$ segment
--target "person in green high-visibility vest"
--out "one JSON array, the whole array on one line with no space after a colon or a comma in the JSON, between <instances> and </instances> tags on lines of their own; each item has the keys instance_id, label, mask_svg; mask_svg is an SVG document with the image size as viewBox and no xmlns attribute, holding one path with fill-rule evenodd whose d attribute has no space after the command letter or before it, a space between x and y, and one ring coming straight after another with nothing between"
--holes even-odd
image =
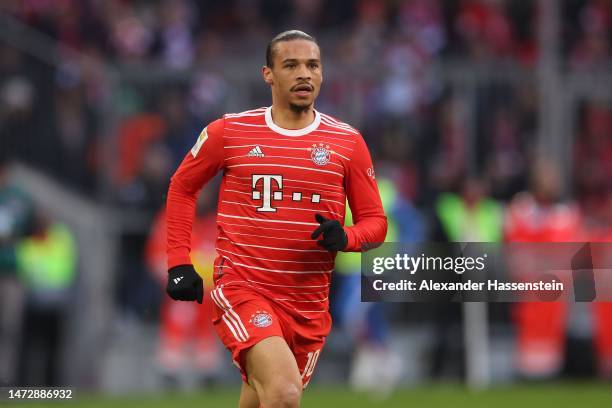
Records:
<instances>
[{"instance_id":1,"label":"person in green high-visibility vest","mask_svg":"<svg viewBox=\"0 0 612 408\"><path fill-rule=\"evenodd\" d=\"M32 236L22 240L17 247L17 259L19 275L27 290L27 302L24 325L20 370L20 385L28 386L60 386L59 358L65 330L63 326L65 314L71 298L71 292L76 274L77 254L75 240L71 231L62 223L50 220L46 215L38 213L35 232Z\"/></svg>"},{"instance_id":2,"label":"person in green high-visibility vest","mask_svg":"<svg viewBox=\"0 0 612 408\"><path fill-rule=\"evenodd\" d=\"M502 205L492 198L488 196L485 182L477 178L467 176L461 180L458 192L445 192L439 195L434 204L434 217L431 240L438 243L449 242L500 242L503 234L503 224L504 210ZM441 302L432 305L432 312L434 316L434 339L431 345L431 360L430 375L435 378L444 376L448 374L463 376L465 371L464 360L460 354L461 347L457 347L456 328L455 324L462 321L462 314L461 303ZM458 275L451 272L452 277L456 279Z\"/></svg>"},{"instance_id":3,"label":"person in green high-visibility vest","mask_svg":"<svg viewBox=\"0 0 612 408\"><path fill-rule=\"evenodd\" d=\"M441 230L436 240L454 242L498 242L502 239L503 207L494 199L487 197L483 183L476 179L467 178L463 183L460 194L447 192L440 195L436 201L435 208Z\"/></svg>"},{"instance_id":4,"label":"person in green high-visibility vest","mask_svg":"<svg viewBox=\"0 0 612 408\"><path fill-rule=\"evenodd\" d=\"M401 361L389 345L390 334L383 303L361 303L361 257L359 253L337 253L334 281L338 288L332 308L335 324L347 331L357 344L353 358L349 380L352 387L358 390L387 394L395 387L402 374ZM420 214L398 191L395 185L390 179L378 176L377 181L382 203L388 220L386 242L417 242L423 240L425 233L425 225ZM352 215L347 205L345 224L352 225Z\"/></svg>"}]
</instances>

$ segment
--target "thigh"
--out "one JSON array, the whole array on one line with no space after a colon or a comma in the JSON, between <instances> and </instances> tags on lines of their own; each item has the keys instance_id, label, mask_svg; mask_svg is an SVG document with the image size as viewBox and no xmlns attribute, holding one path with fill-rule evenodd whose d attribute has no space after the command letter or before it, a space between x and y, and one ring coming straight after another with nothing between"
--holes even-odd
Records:
<instances>
[{"instance_id":1,"label":"thigh","mask_svg":"<svg viewBox=\"0 0 612 408\"><path fill-rule=\"evenodd\" d=\"M302 390L302 382L298 366L294 354L283 337L274 336L262 340L249 349L246 353L245 359L248 382L256 391L260 398L265 395L266 391L280 384L295 385L298 389Z\"/></svg>"}]
</instances>

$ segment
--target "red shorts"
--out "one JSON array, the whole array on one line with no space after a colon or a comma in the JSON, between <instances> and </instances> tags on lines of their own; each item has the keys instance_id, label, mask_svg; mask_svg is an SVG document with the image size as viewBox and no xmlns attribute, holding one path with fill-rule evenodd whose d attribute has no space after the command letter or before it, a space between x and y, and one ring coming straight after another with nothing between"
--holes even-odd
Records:
<instances>
[{"instance_id":1,"label":"red shorts","mask_svg":"<svg viewBox=\"0 0 612 408\"><path fill-rule=\"evenodd\" d=\"M279 302L269 299L251 287L242 285L219 285L210 293L215 305L213 316L213 324L223 344L230 350L234 362L240 370L244 382L248 382L245 370L245 359L247 350L262 340L272 336L279 336L285 339L296 359L304 387L306 387L314 371L318 359L331 325L331 319L328 313L324 313L322 317L314 319L308 319L292 311Z\"/></svg>"}]
</instances>

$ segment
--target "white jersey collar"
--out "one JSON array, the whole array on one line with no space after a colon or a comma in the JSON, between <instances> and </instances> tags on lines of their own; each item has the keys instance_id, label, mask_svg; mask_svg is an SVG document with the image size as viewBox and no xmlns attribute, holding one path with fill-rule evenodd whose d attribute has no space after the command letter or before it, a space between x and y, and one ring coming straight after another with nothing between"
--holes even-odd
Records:
<instances>
[{"instance_id":1,"label":"white jersey collar","mask_svg":"<svg viewBox=\"0 0 612 408\"><path fill-rule=\"evenodd\" d=\"M275 132L287 136L302 136L307 134L313 131L319 127L321 121L321 117L318 111L314 110L315 117L312 123L305 127L300 129L286 129L281 127L277 125L273 122L271 110L272 108L271 106L265 109L265 119L267 126Z\"/></svg>"}]
</instances>

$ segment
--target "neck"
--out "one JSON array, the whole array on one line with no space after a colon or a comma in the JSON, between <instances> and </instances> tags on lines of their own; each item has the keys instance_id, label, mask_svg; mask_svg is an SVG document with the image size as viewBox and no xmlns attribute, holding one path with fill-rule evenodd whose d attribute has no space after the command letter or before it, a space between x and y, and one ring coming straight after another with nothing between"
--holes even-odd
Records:
<instances>
[{"instance_id":1,"label":"neck","mask_svg":"<svg viewBox=\"0 0 612 408\"><path fill-rule=\"evenodd\" d=\"M295 109L289 106L281 106L273 103L272 108L272 118L275 124L282 128L289 129L301 129L311 124L315 118L314 109L312 105L303 109Z\"/></svg>"}]
</instances>

